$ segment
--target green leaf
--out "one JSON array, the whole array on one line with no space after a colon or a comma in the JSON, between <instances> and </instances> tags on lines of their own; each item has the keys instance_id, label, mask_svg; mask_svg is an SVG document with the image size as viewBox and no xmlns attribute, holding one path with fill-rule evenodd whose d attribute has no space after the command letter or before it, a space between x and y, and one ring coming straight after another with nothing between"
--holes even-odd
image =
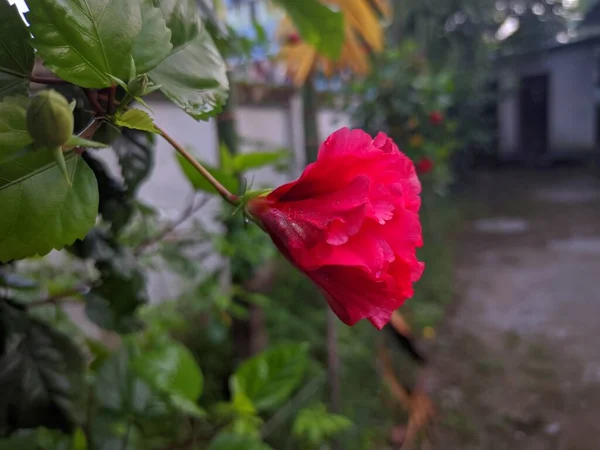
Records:
<instances>
[{"instance_id":1,"label":"green leaf","mask_svg":"<svg viewBox=\"0 0 600 450\"><path fill-rule=\"evenodd\" d=\"M89 152L85 152L82 156L84 160L93 172L97 181L99 194L99 212L103 220L110 223L112 233L118 234L128 223L134 212L134 203L132 198L128 195L128 191L122 182L114 177L104 162L96 158Z\"/></svg>"},{"instance_id":2,"label":"green leaf","mask_svg":"<svg viewBox=\"0 0 600 450\"><path fill-rule=\"evenodd\" d=\"M158 131L155 126L153 120L147 112L137 109L130 109L125 112L117 114L114 119L115 125L132 129L149 132L158 133Z\"/></svg>"},{"instance_id":3,"label":"green leaf","mask_svg":"<svg viewBox=\"0 0 600 450\"><path fill-rule=\"evenodd\" d=\"M162 86L161 90L167 97L195 119L200 120L205 120L217 114L226 100L229 87L226 71L226 65L207 30L203 28L195 38L174 52L157 67L149 73L150 79L156 84Z\"/></svg>"},{"instance_id":4,"label":"green leaf","mask_svg":"<svg viewBox=\"0 0 600 450\"><path fill-rule=\"evenodd\" d=\"M34 37L33 43L45 65L62 79L86 88L101 88L111 86L113 82L111 76L129 81L133 64L132 52L134 44L142 28L142 14L139 2L128 0L27 0L29 11L27 18L31 25L30 30Z\"/></svg>"},{"instance_id":5,"label":"green leaf","mask_svg":"<svg viewBox=\"0 0 600 450\"><path fill-rule=\"evenodd\" d=\"M139 377L133 367L133 363L140 355L140 350L133 341L126 339L122 347L103 363L97 373L94 388L95 405L97 409L91 424L91 447L95 450L113 450L117 449L140 450L163 448L175 440L180 423L177 415L164 399L163 395Z\"/></svg>"},{"instance_id":6,"label":"green leaf","mask_svg":"<svg viewBox=\"0 0 600 450\"><path fill-rule=\"evenodd\" d=\"M198 19L198 7L195 0L153 0L154 6L160 8L168 27L171 31L171 43L174 51L176 51L181 47L197 37L202 27Z\"/></svg>"},{"instance_id":7,"label":"green leaf","mask_svg":"<svg viewBox=\"0 0 600 450\"><path fill-rule=\"evenodd\" d=\"M272 0L277 4L283 8L293 21L304 41L314 46L319 54L331 59L336 60L340 57L345 35L344 20L344 15L340 12L335 12L317 0L304 0L300 2L296 0Z\"/></svg>"},{"instance_id":8,"label":"green leaf","mask_svg":"<svg viewBox=\"0 0 600 450\"><path fill-rule=\"evenodd\" d=\"M236 155L234 159L234 168L236 172L243 172L247 170L259 168L274 164L290 156L290 152L286 150L278 150L280 151L266 152L254 152Z\"/></svg>"},{"instance_id":9,"label":"green leaf","mask_svg":"<svg viewBox=\"0 0 600 450\"><path fill-rule=\"evenodd\" d=\"M28 78L32 71L34 64L34 52L33 48L30 44L31 38L28 30L19 13L16 5L10 5L6 0L0 3L0 38L0 99L6 96L18 94L27 94L28 90L29 82Z\"/></svg>"},{"instance_id":10,"label":"green leaf","mask_svg":"<svg viewBox=\"0 0 600 450\"><path fill-rule=\"evenodd\" d=\"M140 33L137 37L134 44L132 52L136 67L136 74L141 74L146 73L153 69L163 60L168 56L172 49L171 39L172 33L167 27L162 11L154 6L152 0L141 0L141 5L143 25Z\"/></svg>"},{"instance_id":11,"label":"green leaf","mask_svg":"<svg viewBox=\"0 0 600 450\"><path fill-rule=\"evenodd\" d=\"M245 436L227 432L225 433L221 433L212 440L207 450L272 450L270 446L262 442L257 437Z\"/></svg>"},{"instance_id":12,"label":"green leaf","mask_svg":"<svg viewBox=\"0 0 600 450\"><path fill-rule=\"evenodd\" d=\"M202 392L203 380L202 374L193 356L187 348L179 343L169 340L141 353L135 360L133 365L138 375L156 389L168 395L174 405L186 412L195 415L203 415L196 404L196 402Z\"/></svg>"},{"instance_id":13,"label":"green leaf","mask_svg":"<svg viewBox=\"0 0 600 450\"><path fill-rule=\"evenodd\" d=\"M130 344L126 342L120 349L103 364L97 373L94 389L94 397L96 404L104 410L118 416L125 416L130 415L144 417L160 417L168 412L166 405L145 381L141 380L133 370L132 364L134 359L139 356L139 351Z\"/></svg>"},{"instance_id":14,"label":"green leaf","mask_svg":"<svg viewBox=\"0 0 600 450\"><path fill-rule=\"evenodd\" d=\"M67 168L72 185L68 183L48 150L38 150L34 152L25 152L21 157L0 161L0 203L2 210L0 217L0 261L7 261L37 255L45 255L53 249L61 249L79 239L83 238L95 223L98 210L98 189L94 174L82 159L72 154L66 156Z\"/></svg>"},{"instance_id":15,"label":"green leaf","mask_svg":"<svg viewBox=\"0 0 600 450\"><path fill-rule=\"evenodd\" d=\"M149 176L154 164L154 153L152 137L153 135L128 129L124 129L121 137L114 142L112 147L117 155L122 171L125 182L130 193L134 193L142 182Z\"/></svg>"},{"instance_id":16,"label":"green leaf","mask_svg":"<svg viewBox=\"0 0 600 450\"><path fill-rule=\"evenodd\" d=\"M38 448L42 450L87 450L87 439L81 428L77 428L73 434L69 435L53 430L41 429L39 428L35 430L37 437Z\"/></svg>"},{"instance_id":17,"label":"green leaf","mask_svg":"<svg viewBox=\"0 0 600 450\"><path fill-rule=\"evenodd\" d=\"M28 97L5 97L0 104L0 165L7 159L13 156L15 152L21 150L28 145L32 143L32 139L27 130L26 125L26 112L29 101Z\"/></svg>"},{"instance_id":18,"label":"green leaf","mask_svg":"<svg viewBox=\"0 0 600 450\"><path fill-rule=\"evenodd\" d=\"M352 422L344 416L335 414L330 414L324 404L321 403L305 408L299 411L293 425L292 432L294 436L302 441L308 441L314 447L319 447L332 438L346 430L352 426Z\"/></svg>"},{"instance_id":19,"label":"green leaf","mask_svg":"<svg viewBox=\"0 0 600 450\"><path fill-rule=\"evenodd\" d=\"M141 430L134 424L133 425L128 417L123 417L107 411L101 411L94 415L91 424L90 449L97 450L147 450L149 447L145 444Z\"/></svg>"},{"instance_id":20,"label":"green leaf","mask_svg":"<svg viewBox=\"0 0 600 450\"><path fill-rule=\"evenodd\" d=\"M303 344L291 344L276 347L266 351L246 361L240 365L230 380L230 386L233 394L241 392L250 398L259 411L272 410L282 405L292 394L301 382L308 365L308 346Z\"/></svg>"},{"instance_id":21,"label":"green leaf","mask_svg":"<svg viewBox=\"0 0 600 450\"><path fill-rule=\"evenodd\" d=\"M104 143L92 141L73 135L66 143L65 147L70 148L80 147L87 148L105 148L109 146Z\"/></svg>"},{"instance_id":22,"label":"green leaf","mask_svg":"<svg viewBox=\"0 0 600 450\"><path fill-rule=\"evenodd\" d=\"M229 148L226 143L222 141L219 146L220 167L224 172L232 174L234 173L234 159L232 154Z\"/></svg>"},{"instance_id":23,"label":"green leaf","mask_svg":"<svg viewBox=\"0 0 600 450\"><path fill-rule=\"evenodd\" d=\"M86 238L80 245L95 248L92 253L96 256L96 267L100 272L102 284L89 292L86 296L86 312L91 321L103 328L124 333L135 331L142 325L135 313L138 308L147 302L146 282L144 274L137 266L137 262L130 250L122 247L98 233L94 233Z\"/></svg>"},{"instance_id":24,"label":"green leaf","mask_svg":"<svg viewBox=\"0 0 600 450\"><path fill-rule=\"evenodd\" d=\"M217 192L213 186L182 156L178 152L177 159L183 172L194 188L194 189L216 194ZM239 187L237 178L234 175L227 173L220 169L203 164L204 167L222 184L231 192L238 192Z\"/></svg>"},{"instance_id":25,"label":"green leaf","mask_svg":"<svg viewBox=\"0 0 600 450\"><path fill-rule=\"evenodd\" d=\"M4 426L9 422L13 428L34 428L40 426L54 428L69 429L80 419L82 412L82 402L85 396L84 381L85 362L78 347L66 336L45 324L28 316L25 312L10 306L6 303L0 303L0 342L4 343L4 350L0 358L0 384L2 391L0 398L0 423Z\"/></svg>"}]
</instances>

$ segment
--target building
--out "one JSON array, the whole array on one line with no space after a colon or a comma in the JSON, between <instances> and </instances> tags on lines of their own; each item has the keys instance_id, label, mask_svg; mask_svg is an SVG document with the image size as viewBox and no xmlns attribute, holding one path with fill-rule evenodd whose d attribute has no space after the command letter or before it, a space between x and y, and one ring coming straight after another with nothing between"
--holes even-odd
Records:
<instances>
[{"instance_id":1,"label":"building","mask_svg":"<svg viewBox=\"0 0 600 450\"><path fill-rule=\"evenodd\" d=\"M499 154L502 160L522 160L537 163L568 159L583 159L597 156L600 145L600 3L591 8L584 19L574 32L560 34L553 43L540 49L502 57L499 61L499 92L498 113L499 135Z\"/></svg>"}]
</instances>

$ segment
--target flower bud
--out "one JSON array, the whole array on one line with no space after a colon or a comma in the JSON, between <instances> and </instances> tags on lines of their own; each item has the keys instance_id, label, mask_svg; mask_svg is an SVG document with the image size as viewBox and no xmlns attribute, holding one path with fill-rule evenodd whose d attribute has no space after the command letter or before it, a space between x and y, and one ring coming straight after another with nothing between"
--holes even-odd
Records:
<instances>
[{"instance_id":1,"label":"flower bud","mask_svg":"<svg viewBox=\"0 0 600 450\"><path fill-rule=\"evenodd\" d=\"M32 99L27 111L26 119L27 129L36 144L50 148L58 147L64 145L73 134L74 126L74 119L70 104L64 96L53 90L45 90L40 92Z\"/></svg>"},{"instance_id":2,"label":"flower bud","mask_svg":"<svg viewBox=\"0 0 600 450\"><path fill-rule=\"evenodd\" d=\"M128 83L127 87L129 94L133 97L137 97L141 96L145 94L149 85L150 81L147 75L144 74L133 79Z\"/></svg>"}]
</instances>

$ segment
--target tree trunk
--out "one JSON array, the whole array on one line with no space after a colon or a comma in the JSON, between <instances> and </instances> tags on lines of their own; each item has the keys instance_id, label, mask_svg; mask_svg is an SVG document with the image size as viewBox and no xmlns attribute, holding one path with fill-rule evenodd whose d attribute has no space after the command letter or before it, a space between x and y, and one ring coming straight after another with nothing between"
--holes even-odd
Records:
<instances>
[{"instance_id":1,"label":"tree trunk","mask_svg":"<svg viewBox=\"0 0 600 450\"><path fill-rule=\"evenodd\" d=\"M311 78L309 77L302 88L303 114L304 128L305 150L306 164L316 161L318 152L319 144L317 113L317 95Z\"/></svg>"}]
</instances>

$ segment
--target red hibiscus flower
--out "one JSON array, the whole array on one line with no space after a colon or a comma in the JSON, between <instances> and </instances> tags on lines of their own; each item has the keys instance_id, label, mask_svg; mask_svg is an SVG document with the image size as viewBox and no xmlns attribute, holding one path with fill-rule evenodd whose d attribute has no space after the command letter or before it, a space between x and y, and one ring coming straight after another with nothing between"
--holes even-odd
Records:
<instances>
[{"instance_id":1,"label":"red hibiscus flower","mask_svg":"<svg viewBox=\"0 0 600 450\"><path fill-rule=\"evenodd\" d=\"M434 167L434 162L428 157L422 157L415 165L418 173L423 175L428 173L432 171Z\"/></svg>"},{"instance_id":2,"label":"red hibiscus flower","mask_svg":"<svg viewBox=\"0 0 600 450\"><path fill-rule=\"evenodd\" d=\"M246 207L248 213L262 226L285 257L322 289L331 308L344 323L352 325L365 317L380 330L390 319L391 314L413 295L413 283L421 277L424 266L416 257L416 247L423 245L419 215L421 187L413 164L385 134L381 133L374 139L363 131L344 128L331 135L322 145L316 162L308 166L298 180L286 184L265 195L250 200Z\"/></svg>"},{"instance_id":3,"label":"red hibiscus flower","mask_svg":"<svg viewBox=\"0 0 600 450\"><path fill-rule=\"evenodd\" d=\"M439 125L444 121L444 117L442 113L438 111L433 111L435 112L430 113L429 118L431 124L435 126Z\"/></svg>"}]
</instances>

